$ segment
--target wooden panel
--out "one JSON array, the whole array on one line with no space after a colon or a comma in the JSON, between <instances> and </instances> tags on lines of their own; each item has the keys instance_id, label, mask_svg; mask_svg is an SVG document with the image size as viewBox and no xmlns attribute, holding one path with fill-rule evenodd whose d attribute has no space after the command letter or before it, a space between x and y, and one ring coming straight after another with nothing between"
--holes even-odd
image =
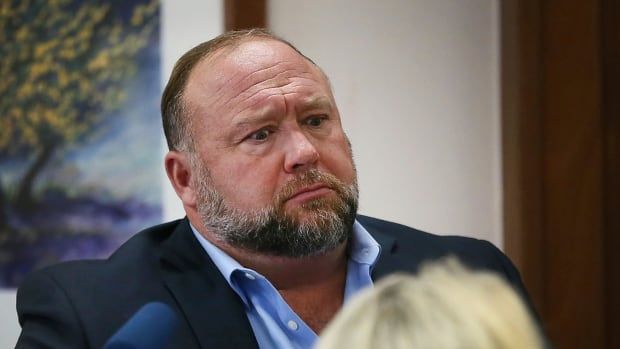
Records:
<instances>
[{"instance_id":1,"label":"wooden panel","mask_svg":"<svg viewBox=\"0 0 620 349\"><path fill-rule=\"evenodd\" d=\"M502 95L505 249L518 266L540 312L552 342L556 348L620 348L618 333L619 255L619 156L620 89L619 62L618 2L613 0L588 1L568 0L530 1L502 0Z\"/></svg>"},{"instance_id":2,"label":"wooden panel","mask_svg":"<svg viewBox=\"0 0 620 349\"><path fill-rule=\"evenodd\" d=\"M503 179L504 243L506 252L521 271L523 279L537 310L544 319L546 312L544 300L545 288L544 282L546 273L544 260L543 201L542 179L543 175L542 140L542 64L540 48L541 15L537 0L507 0L502 2L502 125Z\"/></svg>"},{"instance_id":3,"label":"wooden panel","mask_svg":"<svg viewBox=\"0 0 620 349\"><path fill-rule=\"evenodd\" d=\"M545 2L543 6L544 23L542 32L544 45L544 125L545 201L545 229L547 242L547 285L546 306L548 313L550 334L559 348L604 348L604 300L602 231L603 227L602 203L602 128L601 124L598 7L596 2L556 0Z\"/></svg>"},{"instance_id":4,"label":"wooden panel","mask_svg":"<svg viewBox=\"0 0 620 349\"><path fill-rule=\"evenodd\" d=\"M602 33L603 119L604 134L605 198L605 234L604 238L605 254L605 273L607 282L606 293L606 313L607 348L620 348L620 206L620 3L616 0L604 0L602 4L601 16L602 22L601 29Z\"/></svg>"},{"instance_id":5,"label":"wooden panel","mask_svg":"<svg viewBox=\"0 0 620 349\"><path fill-rule=\"evenodd\" d=\"M263 28L267 26L266 9L266 0L224 0L225 20L225 30L236 30L254 28Z\"/></svg>"}]
</instances>

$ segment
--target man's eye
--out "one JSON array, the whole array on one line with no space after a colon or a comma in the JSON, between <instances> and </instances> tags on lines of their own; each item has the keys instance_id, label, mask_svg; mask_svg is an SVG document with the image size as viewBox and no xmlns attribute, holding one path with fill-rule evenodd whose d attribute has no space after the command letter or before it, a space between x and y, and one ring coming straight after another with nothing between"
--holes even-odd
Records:
<instances>
[{"instance_id":1,"label":"man's eye","mask_svg":"<svg viewBox=\"0 0 620 349\"><path fill-rule=\"evenodd\" d=\"M322 115L320 116L313 116L306 119L305 123L310 126L315 127L317 127L321 126L321 125L326 118L326 116Z\"/></svg>"},{"instance_id":2,"label":"man's eye","mask_svg":"<svg viewBox=\"0 0 620 349\"><path fill-rule=\"evenodd\" d=\"M267 139L272 132L273 131L271 131L267 129L262 129L249 135L247 138L248 139L255 141L262 141Z\"/></svg>"}]
</instances>

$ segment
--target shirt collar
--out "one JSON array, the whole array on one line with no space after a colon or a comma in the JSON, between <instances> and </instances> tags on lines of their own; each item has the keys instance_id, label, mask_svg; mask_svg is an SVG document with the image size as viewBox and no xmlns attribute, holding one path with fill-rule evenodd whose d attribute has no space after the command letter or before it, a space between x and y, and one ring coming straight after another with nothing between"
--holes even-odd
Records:
<instances>
[{"instance_id":1,"label":"shirt collar","mask_svg":"<svg viewBox=\"0 0 620 349\"><path fill-rule=\"evenodd\" d=\"M379 244L363 226L356 220L355 221L353 227L353 236L349 251L351 259L356 262L369 265L372 267L376 262L381 252L381 248Z\"/></svg>"}]
</instances>

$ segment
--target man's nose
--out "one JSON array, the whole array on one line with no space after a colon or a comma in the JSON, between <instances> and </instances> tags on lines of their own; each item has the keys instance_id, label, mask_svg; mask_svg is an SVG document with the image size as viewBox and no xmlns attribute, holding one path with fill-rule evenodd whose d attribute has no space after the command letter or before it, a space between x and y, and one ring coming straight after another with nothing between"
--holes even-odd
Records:
<instances>
[{"instance_id":1,"label":"man's nose","mask_svg":"<svg viewBox=\"0 0 620 349\"><path fill-rule=\"evenodd\" d=\"M289 144L287 145L285 163L285 171L291 173L297 172L303 169L314 167L319 158L319 153L313 144L301 130L297 130L292 132Z\"/></svg>"}]
</instances>

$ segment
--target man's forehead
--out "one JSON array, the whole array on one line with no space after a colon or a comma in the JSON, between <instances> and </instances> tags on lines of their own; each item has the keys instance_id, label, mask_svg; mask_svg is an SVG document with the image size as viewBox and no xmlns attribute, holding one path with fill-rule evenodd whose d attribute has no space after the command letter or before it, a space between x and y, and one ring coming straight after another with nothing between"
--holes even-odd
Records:
<instances>
[{"instance_id":1,"label":"man's forehead","mask_svg":"<svg viewBox=\"0 0 620 349\"><path fill-rule=\"evenodd\" d=\"M235 79L242 79L249 75L255 75L261 71L277 66L284 69L291 68L295 68L311 72L316 68L313 64L288 45L282 42L271 39L260 38L251 40L249 39L231 47L226 47L219 50L198 64L196 68L198 74L210 77L211 82L218 84L234 82Z\"/></svg>"},{"instance_id":2,"label":"man's forehead","mask_svg":"<svg viewBox=\"0 0 620 349\"><path fill-rule=\"evenodd\" d=\"M274 73L285 71L294 74L312 75L329 85L326 78L320 69L307 59L285 43L271 39L260 38L251 40L249 39L237 45L220 49L198 63L190 75L188 82L186 93L190 99L194 99L196 93L201 98L214 95L221 96L231 93L237 93L249 87Z\"/></svg>"}]
</instances>

